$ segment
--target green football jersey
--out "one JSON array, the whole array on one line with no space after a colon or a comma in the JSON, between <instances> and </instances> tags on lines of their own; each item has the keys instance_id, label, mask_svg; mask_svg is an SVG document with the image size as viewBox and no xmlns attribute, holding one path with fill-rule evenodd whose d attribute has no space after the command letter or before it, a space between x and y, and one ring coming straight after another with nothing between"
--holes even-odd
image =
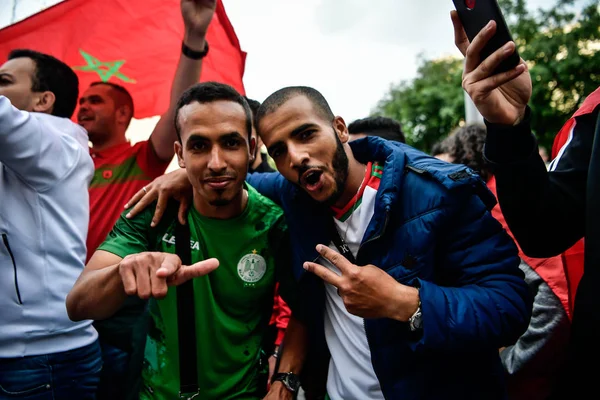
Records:
<instances>
[{"instance_id":1,"label":"green football jersey","mask_svg":"<svg viewBox=\"0 0 600 400\"><path fill-rule=\"evenodd\" d=\"M266 334L271 313L274 294L276 258L282 257L280 250L289 247L281 241L287 240L287 231L281 209L247 184L248 200L246 208L239 216L226 220L210 219L199 214L193 207L188 214L188 224L190 228L192 263L213 257L219 260L220 266L210 274L193 279L196 324L198 380L201 399L259 399L264 393L266 381L259 379L267 367L260 360L262 344ZM150 322L146 342L140 399L176 399L179 391L179 354L176 287L170 287L167 296L162 300L151 299L149 303ZM158 227L149 228L154 209L150 207L132 219L121 217L106 240L99 248L122 257L146 251L175 252L175 223L177 204L171 204Z\"/></svg>"}]
</instances>

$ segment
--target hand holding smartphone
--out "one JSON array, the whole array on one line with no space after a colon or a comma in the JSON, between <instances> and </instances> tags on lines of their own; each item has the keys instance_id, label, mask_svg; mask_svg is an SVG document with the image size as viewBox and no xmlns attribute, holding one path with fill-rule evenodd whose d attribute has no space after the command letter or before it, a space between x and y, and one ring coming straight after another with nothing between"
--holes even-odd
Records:
<instances>
[{"instance_id":1,"label":"hand holding smartphone","mask_svg":"<svg viewBox=\"0 0 600 400\"><path fill-rule=\"evenodd\" d=\"M496 0L453 0L454 5L469 41L472 42L475 37L491 20L495 21L497 26L495 35L489 40L480 53L480 63L494 52L508 42L513 40L500 8ZM516 49L513 53L500 63L493 73L496 74L508 71L516 67L520 61L520 57Z\"/></svg>"}]
</instances>

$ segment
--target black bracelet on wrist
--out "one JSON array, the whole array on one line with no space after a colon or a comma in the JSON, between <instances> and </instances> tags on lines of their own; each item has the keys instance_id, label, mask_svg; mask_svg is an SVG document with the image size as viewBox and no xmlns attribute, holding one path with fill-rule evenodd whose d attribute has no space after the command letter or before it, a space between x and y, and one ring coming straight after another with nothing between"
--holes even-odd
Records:
<instances>
[{"instance_id":1,"label":"black bracelet on wrist","mask_svg":"<svg viewBox=\"0 0 600 400\"><path fill-rule=\"evenodd\" d=\"M198 60L202 59L207 55L209 50L209 46L208 41L205 41L205 47L203 51L196 51L187 46L183 41L182 44L182 49L181 47L182 54L189 58L194 60Z\"/></svg>"}]
</instances>

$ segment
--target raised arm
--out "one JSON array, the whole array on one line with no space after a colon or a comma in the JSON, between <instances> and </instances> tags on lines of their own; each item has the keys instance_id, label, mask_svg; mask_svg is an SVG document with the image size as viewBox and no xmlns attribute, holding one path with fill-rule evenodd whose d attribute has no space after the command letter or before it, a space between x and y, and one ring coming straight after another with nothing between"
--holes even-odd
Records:
<instances>
[{"instance_id":1,"label":"raised arm","mask_svg":"<svg viewBox=\"0 0 600 400\"><path fill-rule=\"evenodd\" d=\"M488 124L488 135L486 141L485 154L496 177L499 203L510 228L525 254L534 257L547 257L557 255L566 250L584 235L585 219L586 187L593 143L594 131L600 107L592 113L577 117L571 132L571 140L565 145L558 158L553 161L551 171L547 171L546 167L538 153L536 140L531 133L527 115L523 122L514 127L508 127Z\"/></svg>"},{"instance_id":2,"label":"raised arm","mask_svg":"<svg viewBox=\"0 0 600 400\"><path fill-rule=\"evenodd\" d=\"M533 91L531 79L524 60L513 70L495 75L491 73L499 63L510 55L516 47L511 41L480 63L479 55L483 47L495 33L495 22L490 22L470 44L455 11L452 16L457 47L466 56L463 77L463 86L484 118L488 129L485 152L497 180L498 198L509 226L526 255L537 257L546 257L558 254L574 244L584 233L585 188L595 121L598 113L580 118L575 125L578 130L562 155L563 161L558 163L549 174L537 151L537 144L530 130L527 104Z\"/></svg>"},{"instance_id":3,"label":"raised arm","mask_svg":"<svg viewBox=\"0 0 600 400\"><path fill-rule=\"evenodd\" d=\"M167 162L174 157L174 148L173 144L177 139L173 121L176 104L180 96L185 90L199 81L202 65L202 59L193 59L181 53L172 85L169 108L161 117L150 137L150 141L159 159ZM216 0L181 0L181 8L185 29L183 43L193 51L202 52L206 46L206 32L213 17L216 5Z\"/></svg>"}]
</instances>

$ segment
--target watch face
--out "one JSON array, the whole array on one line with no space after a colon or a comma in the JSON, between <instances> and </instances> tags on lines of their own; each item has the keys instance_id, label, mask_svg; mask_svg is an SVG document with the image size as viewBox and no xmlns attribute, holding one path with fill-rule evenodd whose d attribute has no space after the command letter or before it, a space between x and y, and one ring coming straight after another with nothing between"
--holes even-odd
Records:
<instances>
[{"instance_id":1,"label":"watch face","mask_svg":"<svg viewBox=\"0 0 600 400\"><path fill-rule=\"evenodd\" d=\"M297 375L293 374L288 374L284 382L290 391L294 392L298 391L300 385L300 381Z\"/></svg>"},{"instance_id":2,"label":"watch face","mask_svg":"<svg viewBox=\"0 0 600 400\"><path fill-rule=\"evenodd\" d=\"M422 316L421 312L420 312L415 315L415 316L413 324L415 328L420 329L422 326Z\"/></svg>"}]
</instances>

